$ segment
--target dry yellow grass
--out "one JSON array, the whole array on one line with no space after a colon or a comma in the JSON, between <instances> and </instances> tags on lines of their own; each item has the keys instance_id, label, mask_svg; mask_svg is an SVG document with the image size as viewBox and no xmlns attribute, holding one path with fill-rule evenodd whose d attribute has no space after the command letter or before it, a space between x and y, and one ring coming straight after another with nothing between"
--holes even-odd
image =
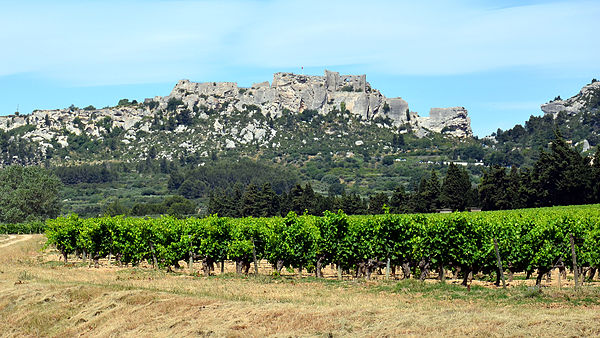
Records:
<instances>
[{"instance_id":1,"label":"dry yellow grass","mask_svg":"<svg viewBox=\"0 0 600 338\"><path fill-rule=\"evenodd\" d=\"M0 249L0 331L3 336L102 336L331 336L396 336L401 335L422 336L523 336L527 335L560 336L600 335L600 306L585 301L580 305L567 301L545 302L520 298L502 300L464 292L462 297L452 299L441 291L421 292L399 289L392 282L321 282L310 279L219 277L206 278L142 269L107 267L96 269L79 264L65 266L47 259L57 260L58 255L40 252L43 236L34 237ZM563 289L544 292L561 297L567 297L573 291ZM598 295L593 289L589 295Z\"/></svg>"}]
</instances>

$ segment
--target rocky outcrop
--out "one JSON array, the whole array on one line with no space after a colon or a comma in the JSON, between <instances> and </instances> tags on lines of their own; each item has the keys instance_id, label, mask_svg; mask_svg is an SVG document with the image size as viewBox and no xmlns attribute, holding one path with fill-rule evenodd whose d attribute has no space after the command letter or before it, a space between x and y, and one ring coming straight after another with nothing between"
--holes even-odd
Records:
<instances>
[{"instance_id":1,"label":"rocky outcrop","mask_svg":"<svg viewBox=\"0 0 600 338\"><path fill-rule=\"evenodd\" d=\"M430 112L428 117L419 117L418 122L419 126L428 130L433 131L438 133L442 133L462 138L463 137L469 137L473 136L470 124L470 119L467 115L467 110L463 107L454 107L450 108L431 108Z\"/></svg>"},{"instance_id":2,"label":"rocky outcrop","mask_svg":"<svg viewBox=\"0 0 600 338\"><path fill-rule=\"evenodd\" d=\"M400 98L387 98L378 91L373 89L367 81L365 75L341 75L337 72L325 71L324 76L311 76L288 73L275 73L271 85L267 82L255 84L249 88L238 88L237 83L194 83L187 80L179 81L169 96L155 99L161 103L161 107L166 107L169 99L174 98L182 100L189 110L197 106L214 106L233 100L234 104L230 106L229 111L236 109L241 110L250 105L258 106L263 115L280 116L285 109L298 114L306 110L315 110L320 114L326 114L333 110L344 108L354 115L360 116L363 120L371 120L378 117L390 118L395 125L401 125L409 122L410 117L409 108L407 102Z\"/></svg>"},{"instance_id":3,"label":"rocky outcrop","mask_svg":"<svg viewBox=\"0 0 600 338\"><path fill-rule=\"evenodd\" d=\"M172 97L183 101L188 109L192 110L196 107L203 106L214 107L221 106L227 102L235 102L227 107L230 114L234 109L241 110L251 105L258 107L262 114L274 117L280 116L284 110L300 114L305 110L314 110L323 115L335 110L344 110L366 121L377 119L390 119L394 126L408 125L416 131L424 128L435 132L439 132L458 137L467 137L472 135L470 121L465 108L433 108L429 117L419 117L417 113L410 111L408 103L401 98L387 98L367 82L365 75L344 75L326 70L324 76L312 76L289 73L275 73L271 85L267 82L255 84L249 88L238 88L236 83L194 83L187 80L179 81L169 96L155 99L160 102L161 107L165 108ZM426 134L426 131L421 130L418 134Z\"/></svg>"},{"instance_id":4,"label":"rocky outcrop","mask_svg":"<svg viewBox=\"0 0 600 338\"><path fill-rule=\"evenodd\" d=\"M583 87L577 95L565 100L557 99L541 105L541 110L546 114L551 114L555 115L562 111L566 112L570 114L574 114L587 109L598 109L598 104L600 101L600 82L595 81Z\"/></svg>"},{"instance_id":5,"label":"rocky outcrop","mask_svg":"<svg viewBox=\"0 0 600 338\"><path fill-rule=\"evenodd\" d=\"M212 123L213 128L207 127L207 133L215 133L224 138L237 140L227 143L227 148L257 142L260 147L271 141L278 131L269 126L266 119L255 119L254 113L273 118L280 117L284 114L300 114L310 109L312 115L317 114L325 115L333 113L341 117L352 115L365 125L372 122L384 128L404 126L403 130L411 129L420 137L432 131L458 137L468 137L472 135L470 121L465 108L432 108L429 117L421 117L415 112L410 111L408 103L401 98L387 98L367 82L365 75L341 75L337 72L325 71L324 76L312 76L289 73L275 73L272 82L257 83L247 88L240 87L234 82L213 82L197 83L181 79L168 96L145 99L145 103L98 109L79 109L74 107L60 110L38 110L25 116L13 115L0 117L0 130L10 130L25 126L35 126L20 133L19 137L39 143L42 154L50 147L67 147L69 136L82 134L100 141L115 128L122 128L125 133L122 142L128 144L135 141L135 136L138 130L150 134L153 121L164 119L175 122L175 117L185 113L191 118L207 120L210 114L219 114L217 120ZM176 134L193 133L184 126L171 126L167 128ZM231 123L239 120L240 113L244 122L232 128ZM196 136L196 141L201 142L201 137ZM238 116L232 120L233 115Z\"/></svg>"}]
</instances>

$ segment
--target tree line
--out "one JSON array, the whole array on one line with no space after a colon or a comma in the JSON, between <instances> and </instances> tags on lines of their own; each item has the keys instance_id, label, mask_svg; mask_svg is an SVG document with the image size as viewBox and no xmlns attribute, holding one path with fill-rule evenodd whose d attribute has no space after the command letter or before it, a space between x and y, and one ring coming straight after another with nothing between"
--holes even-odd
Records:
<instances>
[{"instance_id":1,"label":"tree line","mask_svg":"<svg viewBox=\"0 0 600 338\"><path fill-rule=\"evenodd\" d=\"M437 171L433 170L420 181L415 191L407 191L400 185L390 194L379 192L364 198L355 193L346 193L344 189L330 189L327 195L315 192L310 184L300 185L295 172L247 160L218 162L213 166L182 170L171 162L159 161L156 167L169 173L168 187L175 196L158 203L137 203L129 209L115 201L102 210L108 215L127 214L139 216L161 214L186 215L198 213L199 207L189 198L208 197L208 202L203 212L229 217L260 217L283 216L292 211L298 214L322 215L325 210L342 210L348 214L379 214L384 212L386 205L391 213L426 213L444 209L461 212L469 207L480 207L485 210L497 210L562 205L600 203L600 150L593 159L582 155L565 141L557 130L555 138L547 151L542 151L533 166L518 169L495 166L485 169L479 185L474 186L466 169L451 163L442 179ZM61 209L60 192L63 184L94 183L109 182L117 178L119 173L128 168L123 164L104 164L54 168L50 170L32 166L12 166L0 170L0 222L13 223L44 219L57 216Z\"/></svg>"},{"instance_id":2,"label":"tree line","mask_svg":"<svg viewBox=\"0 0 600 338\"><path fill-rule=\"evenodd\" d=\"M483 210L499 210L564 205L590 204L600 202L600 147L593 159L582 155L565 141L559 132L555 130L555 137L550 146L549 151L541 151L539 158L531 168L520 168L512 167L509 171L506 167L494 166L489 168L485 171L479 186L480 201Z\"/></svg>"},{"instance_id":3,"label":"tree line","mask_svg":"<svg viewBox=\"0 0 600 338\"><path fill-rule=\"evenodd\" d=\"M283 216L291 212L299 214L322 215L325 210L342 210L347 214L353 215L372 214L383 214L386 206L393 213L433 212L441 208L462 211L469 206L477 206L477 196L476 189L472 187L469 175L465 169L451 162L443 180L439 180L439 175L434 169L428 178L423 178L416 192L406 192L403 186L398 187L390 196L382 192L363 198L355 193L330 194L326 195L315 192L310 184L301 185L297 184L287 192L277 194L268 182L261 187L251 183L245 187L239 184L230 189L220 189L213 192L210 196L207 213L228 217L260 217Z\"/></svg>"}]
</instances>

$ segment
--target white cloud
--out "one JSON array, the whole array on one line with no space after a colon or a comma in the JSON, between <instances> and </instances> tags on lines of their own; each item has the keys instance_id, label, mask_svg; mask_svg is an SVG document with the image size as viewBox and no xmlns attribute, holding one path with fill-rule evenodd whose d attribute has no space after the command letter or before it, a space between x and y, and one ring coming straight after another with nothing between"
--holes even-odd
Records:
<instances>
[{"instance_id":1,"label":"white cloud","mask_svg":"<svg viewBox=\"0 0 600 338\"><path fill-rule=\"evenodd\" d=\"M531 66L572 71L580 69L600 69L597 59L600 51L594 23L600 15L600 7L595 2L579 1L545 3L527 6L492 9L462 1L451 3L440 1L418 3L405 1L310 1L275 1L99 2L40 2L33 5L6 5L0 16L0 43L6 52L0 54L0 76L25 72L37 72L56 79L86 85L172 81L180 77L198 78L227 73L228 69L260 68L279 69L295 67L320 67L361 64L365 72L379 72L400 75L435 75L468 73L515 66Z\"/></svg>"}]
</instances>

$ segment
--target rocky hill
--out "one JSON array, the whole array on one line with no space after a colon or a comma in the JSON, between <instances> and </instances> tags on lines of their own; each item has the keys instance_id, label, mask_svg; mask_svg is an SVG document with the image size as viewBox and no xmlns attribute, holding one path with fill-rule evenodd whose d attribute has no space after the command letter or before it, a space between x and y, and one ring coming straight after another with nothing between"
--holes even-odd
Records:
<instances>
[{"instance_id":1,"label":"rocky hill","mask_svg":"<svg viewBox=\"0 0 600 338\"><path fill-rule=\"evenodd\" d=\"M38 110L26 115L13 115L0 117L0 137L1 161L3 165L14 163L29 164L50 160L55 162L101 160L113 158L132 160L144 159L149 155L170 159L193 154L200 156L229 151L252 154L258 151L277 153L303 148L310 153L320 152L325 144L328 151L360 152L364 150L384 149L393 135L410 134L417 138L436 133L456 138L471 138L470 120L464 107L432 108L429 115L424 117L409 109L408 103L401 98L387 98L367 82L365 75L341 75L336 72L325 71L324 76L311 76L286 73L275 73L272 83L264 82L245 88L231 82L216 82L196 83L185 80L179 81L168 96L147 99L142 103L122 100L118 106L99 109L90 106L82 109L74 107L58 110Z\"/></svg>"},{"instance_id":2,"label":"rocky hill","mask_svg":"<svg viewBox=\"0 0 600 338\"><path fill-rule=\"evenodd\" d=\"M563 101L560 96L549 102L541 105L541 110L546 114L551 114L555 116L562 111L572 115L585 111L598 111L600 108L600 82L596 81L591 81L593 82L583 87L577 95Z\"/></svg>"},{"instance_id":3,"label":"rocky hill","mask_svg":"<svg viewBox=\"0 0 600 338\"><path fill-rule=\"evenodd\" d=\"M540 149L545 149L554 137L554 130L558 130L567 141L588 155L592 155L600 143L600 83L594 79L591 83L584 86L579 93L570 98L563 100L559 96L547 103L541 105L541 110L545 112L543 116L532 116L523 125L519 124L507 131L499 130L490 137L493 142L489 145L496 153L491 155L489 164L514 165L531 165L537 158Z\"/></svg>"}]
</instances>

